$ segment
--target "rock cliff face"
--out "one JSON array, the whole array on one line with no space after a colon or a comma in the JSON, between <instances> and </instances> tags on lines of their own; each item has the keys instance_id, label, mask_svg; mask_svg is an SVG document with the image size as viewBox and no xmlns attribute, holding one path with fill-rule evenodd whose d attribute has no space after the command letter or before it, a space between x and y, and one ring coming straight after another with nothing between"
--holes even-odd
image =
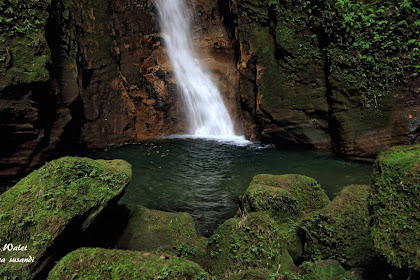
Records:
<instances>
[{"instance_id":1,"label":"rock cliff face","mask_svg":"<svg viewBox=\"0 0 420 280\"><path fill-rule=\"evenodd\" d=\"M378 1L311 1L290 1L222 0L216 1L188 0L195 13L194 40L203 59L208 65L236 124L237 131L243 130L250 140L282 141L329 149L355 159L371 159L379 152L393 145L419 142L420 123L419 72L418 62L419 34L418 3L406 4ZM50 158L79 152L83 148L101 147L186 131L186 119L171 67L166 56L153 2L149 0L60 0L20 1L5 0L0 3L0 130L2 148L0 152L0 180L27 173Z\"/></svg>"},{"instance_id":2,"label":"rock cliff face","mask_svg":"<svg viewBox=\"0 0 420 280\"><path fill-rule=\"evenodd\" d=\"M377 153L399 143L409 144L419 142L420 122L419 112L420 108L418 69L414 71L417 54L413 43L419 35L417 24L418 15L410 14L416 7L411 5L412 11L393 4L384 7L377 1L367 4L360 4L356 1L343 1L342 7L334 1L277 1L231 0L229 4L230 9L225 9L235 21L239 55L238 68L240 73L239 84L241 104L243 110L245 133L251 139L260 137L269 141L284 141L321 148L333 148L337 153L356 159L369 159L375 157ZM388 32L379 25L382 19L396 26L391 35L381 36ZM346 9L352 9L354 18L346 21ZM391 10L392 6L399 11L397 15ZM393 40L404 47L393 46ZM372 12L376 20L369 21ZM404 27L399 30L398 25L405 23ZM362 21L358 26L354 21ZM395 87L390 84L401 84ZM399 62L394 64L390 60Z\"/></svg>"},{"instance_id":3,"label":"rock cliff face","mask_svg":"<svg viewBox=\"0 0 420 280\"><path fill-rule=\"evenodd\" d=\"M0 63L0 105L2 145L0 164L0 175L2 179L25 173L42 164L47 158L56 157L62 154L77 153L82 148L100 147L181 132L185 131L185 118L170 64L165 53L153 3L146 0L85 0L81 1L67 0L45 0L26 8L7 2L20 12L10 24L1 23L2 40ZM223 96L239 126L239 115L237 93L238 81L234 53L228 34L222 22L217 3L198 0L190 3L196 10L194 39L221 89ZM19 33L10 33L25 21L34 26Z\"/></svg>"}]
</instances>

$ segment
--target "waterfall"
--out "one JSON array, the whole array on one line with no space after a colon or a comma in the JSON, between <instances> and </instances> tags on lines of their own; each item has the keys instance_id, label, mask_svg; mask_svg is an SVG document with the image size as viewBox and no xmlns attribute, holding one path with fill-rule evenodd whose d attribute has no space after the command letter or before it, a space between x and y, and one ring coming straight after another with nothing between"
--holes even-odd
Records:
<instances>
[{"instance_id":1,"label":"waterfall","mask_svg":"<svg viewBox=\"0 0 420 280\"><path fill-rule=\"evenodd\" d=\"M199 60L193 46L191 25L192 21L191 13L187 5L184 0L156 0L156 6L159 12L161 30L166 46L167 54L173 67L174 72L178 87L183 99L189 123L189 134L194 137L211 138L232 138L236 137L232 120L225 106L220 93L217 87L212 81L210 76L206 68Z\"/></svg>"}]
</instances>

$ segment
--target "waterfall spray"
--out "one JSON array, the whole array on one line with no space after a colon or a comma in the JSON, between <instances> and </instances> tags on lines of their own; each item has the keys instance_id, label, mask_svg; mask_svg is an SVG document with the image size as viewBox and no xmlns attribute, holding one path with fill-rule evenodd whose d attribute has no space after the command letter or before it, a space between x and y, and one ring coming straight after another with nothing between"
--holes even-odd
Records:
<instances>
[{"instance_id":1,"label":"waterfall spray","mask_svg":"<svg viewBox=\"0 0 420 280\"><path fill-rule=\"evenodd\" d=\"M212 81L210 75L206 72L206 68L199 60L193 46L192 39L192 19L190 11L184 0L157 0L155 1L159 14L161 29L166 46L167 54L173 67L179 89L185 104L187 116L189 123L189 134L196 137L211 138L230 138L235 137L234 126L231 118L225 106L220 93L217 87Z\"/></svg>"}]
</instances>

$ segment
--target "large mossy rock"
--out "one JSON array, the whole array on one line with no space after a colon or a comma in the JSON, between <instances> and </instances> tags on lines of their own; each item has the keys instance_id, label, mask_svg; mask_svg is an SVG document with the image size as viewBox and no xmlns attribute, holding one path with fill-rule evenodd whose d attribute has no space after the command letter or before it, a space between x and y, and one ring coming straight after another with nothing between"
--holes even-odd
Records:
<instances>
[{"instance_id":1,"label":"large mossy rock","mask_svg":"<svg viewBox=\"0 0 420 280\"><path fill-rule=\"evenodd\" d=\"M411 146L398 146L380 154L375 164L373 188L370 204L372 212L372 235L376 249L385 256L392 265L399 267L407 267L420 270L420 145L413 145Z\"/></svg>"},{"instance_id":2,"label":"large mossy rock","mask_svg":"<svg viewBox=\"0 0 420 280\"><path fill-rule=\"evenodd\" d=\"M8 259L33 257L35 262L27 263L8 263L0 265L0 275L5 278L10 277L14 279L30 279L42 271L56 255L60 254L62 250L69 250L79 236L109 203L116 203L131 179L131 165L121 160L106 161L83 158L66 157L51 162L27 176L6 192L0 196L0 244L9 244L27 246L27 250L22 252L10 251L4 251L0 257Z\"/></svg>"},{"instance_id":3,"label":"large mossy rock","mask_svg":"<svg viewBox=\"0 0 420 280\"><path fill-rule=\"evenodd\" d=\"M296 228L289 224L278 224L265 212L255 212L248 215L247 219L243 221L239 218L232 218L222 224L210 238L208 248L210 256L208 267L210 274L222 277L231 277L231 279L242 279L239 274L242 271L249 270L250 273L256 269L261 271L267 269L270 271L276 271L280 263L284 269L294 266L292 258L289 252L293 252L296 254L302 253L302 245L296 233Z\"/></svg>"},{"instance_id":4,"label":"large mossy rock","mask_svg":"<svg viewBox=\"0 0 420 280\"><path fill-rule=\"evenodd\" d=\"M261 174L255 176L252 180L249 187L245 192L244 199L249 204L252 211L268 211L273 215L282 219L290 217L299 217L307 213L323 208L330 202L325 192L315 180L309 177L298 175L277 175Z\"/></svg>"},{"instance_id":5,"label":"large mossy rock","mask_svg":"<svg viewBox=\"0 0 420 280\"><path fill-rule=\"evenodd\" d=\"M130 205L125 206L130 210L130 217L127 225L117 245L118 249L124 249L142 251L158 251L176 255L180 257L196 260L205 255L207 243L207 239L203 237L198 236L194 219L187 213L171 213L155 210L151 210L142 206Z\"/></svg>"},{"instance_id":6,"label":"large mossy rock","mask_svg":"<svg viewBox=\"0 0 420 280\"><path fill-rule=\"evenodd\" d=\"M198 265L189 261L157 254L133 251L115 250L109 250L98 248L83 248L72 252L63 258L54 268L49 274L48 279L54 280L61 279L110 279L139 280L162 279L175 279L179 280L183 279L187 280L196 279L207 279L207 275L203 269Z\"/></svg>"},{"instance_id":7,"label":"large mossy rock","mask_svg":"<svg viewBox=\"0 0 420 280\"><path fill-rule=\"evenodd\" d=\"M239 272L237 275L227 278L230 280L273 280L277 279L288 280L363 280L362 276L354 271L348 271L344 269L338 261L332 260L323 260L325 261L311 262L304 262L300 267L290 266L285 269L280 269L280 271L263 269L250 269Z\"/></svg>"},{"instance_id":8,"label":"large mossy rock","mask_svg":"<svg viewBox=\"0 0 420 280\"><path fill-rule=\"evenodd\" d=\"M361 185L352 185L343 189L333 201L328 206L321 210L311 217L306 219L302 222L301 227L306 234L305 254L312 259L334 259L352 266L357 266L366 264L373 255L375 255L372 239L370 235L370 220L368 205L368 199L370 192L370 187Z\"/></svg>"},{"instance_id":9,"label":"large mossy rock","mask_svg":"<svg viewBox=\"0 0 420 280\"><path fill-rule=\"evenodd\" d=\"M304 262L300 267L301 271L300 272L301 276L298 276L291 274L286 275L286 280L292 279L311 280L362 280L363 278L359 275L355 274L354 272L345 270L338 261L334 260L324 260L326 261L310 262Z\"/></svg>"}]
</instances>

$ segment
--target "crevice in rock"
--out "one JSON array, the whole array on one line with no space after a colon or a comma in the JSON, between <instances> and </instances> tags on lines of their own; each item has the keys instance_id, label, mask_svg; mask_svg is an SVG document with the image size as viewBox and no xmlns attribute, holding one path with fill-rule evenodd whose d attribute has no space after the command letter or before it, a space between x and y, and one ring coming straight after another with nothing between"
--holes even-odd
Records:
<instances>
[{"instance_id":1,"label":"crevice in rock","mask_svg":"<svg viewBox=\"0 0 420 280\"><path fill-rule=\"evenodd\" d=\"M62 132L58 139L52 139L52 141L57 141L57 143L48 143L54 147L54 157L66 154L75 154L81 149L77 145L83 124L85 121L83 111L83 103L78 92L79 88L79 80L81 80L83 85L87 86L86 82L90 81L91 75L87 72L81 70L79 65L77 71L83 75L72 76L68 71L69 65L65 65L71 58L72 52L78 43L73 42L74 38L70 36L71 21L72 15L68 10L65 10L63 2L59 0L53 0L49 8L49 12L50 16L47 22L45 31L47 42L50 48L52 60L52 77L53 81L52 86L52 90L56 96L56 110L57 114L54 122L50 120L52 125L55 122L60 122ZM72 95L77 96L70 101L64 100L66 97L62 95L64 90L73 91ZM76 88L65 89L70 83L77 84ZM68 108L68 113L60 108ZM67 13L68 19L64 18ZM64 121L67 117L68 121ZM65 116L62 114L69 114Z\"/></svg>"}]
</instances>

